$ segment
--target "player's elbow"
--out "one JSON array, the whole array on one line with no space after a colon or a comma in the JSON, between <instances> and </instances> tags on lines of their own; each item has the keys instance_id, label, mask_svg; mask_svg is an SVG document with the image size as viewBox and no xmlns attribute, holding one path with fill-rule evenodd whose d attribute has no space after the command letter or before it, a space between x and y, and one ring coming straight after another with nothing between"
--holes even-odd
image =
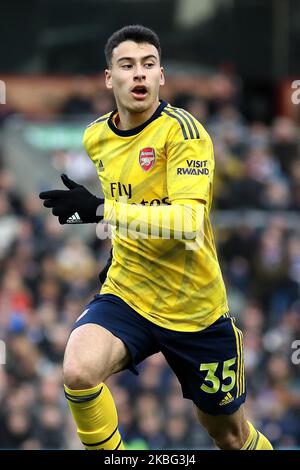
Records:
<instances>
[{"instance_id":1,"label":"player's elbow","mask_svg":"<svg viewBox=\"0 0 300 470\"><path fill-rule=\"evenodd\" d=\"M201 226L193 228L183 230L182 235L182 240L187 241L196 241L201 233Z\"/></svg>"},{"instance_id":2,"label":"player's elbow","mask_svg":"<svg viewBox=\"0 0 300 470\"><path fill-rule=\"evenodd\" d=\"M198 232L193 230L189 231L187 231L183 232L183 237L181 238L185 241L195 241L197 238Z\"/></svg>"}]
</instances>

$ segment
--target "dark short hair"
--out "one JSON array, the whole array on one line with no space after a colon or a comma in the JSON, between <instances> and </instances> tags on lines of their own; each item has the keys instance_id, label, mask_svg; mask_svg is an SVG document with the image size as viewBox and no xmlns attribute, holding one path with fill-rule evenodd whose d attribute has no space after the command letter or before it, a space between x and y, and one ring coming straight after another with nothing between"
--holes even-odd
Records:
<instances>
[{"instance_id":1,"label":"dark short hair","mask_svg":"<svg viewBox=\"0 0 300 470\"><path fill-rule=\"evenodd\" d=\"M160 41L158 35L154 31L149 28L145 27L141 25L130 25L122 28L113 33L109 38L106 44L104 49L107 65L110 66L112 57L113 49L123 42L129 40L133 41L139 44L142 43L148 43L154 45L158 51L160 59L161 53Z\"/></svg>"}]
</instances>

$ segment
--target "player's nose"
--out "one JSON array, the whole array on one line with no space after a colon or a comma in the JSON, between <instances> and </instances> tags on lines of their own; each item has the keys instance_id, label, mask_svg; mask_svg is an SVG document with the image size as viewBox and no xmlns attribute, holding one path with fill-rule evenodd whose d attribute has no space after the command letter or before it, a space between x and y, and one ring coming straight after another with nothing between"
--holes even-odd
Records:
<instances>
[{"instance_id":1,"label":"player's nose","mask_svg":"<svg viewBox=\"0 0 300 470\"><path fill-rule=\"evenodd\" d=\"M134 70L134 80L144 80L146 77L145 73L142 67L140 66L136 66Z\"/></svg>"}]
</instances>

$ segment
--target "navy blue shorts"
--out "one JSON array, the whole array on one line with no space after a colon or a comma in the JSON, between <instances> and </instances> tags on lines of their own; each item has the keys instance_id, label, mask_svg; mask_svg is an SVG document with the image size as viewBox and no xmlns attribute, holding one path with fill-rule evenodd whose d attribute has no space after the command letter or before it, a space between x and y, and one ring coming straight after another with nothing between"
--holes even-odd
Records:
<instances>
[{"instance_id":1,"label":"navy blue shorts","mask_svg":"<svg viewBox=\"0 0 300 470\"><path fill-rule=\"evenodd\" d=\"M139 314L121 299L113 294L97 294L91 302L87 305L85 310L74 325L74 329L84 324L93 323L100 325L122 340L127 347L131 357L131 362L127 367L137 374L136 366L142 361L153 354L160 351L176 375L181 385L183 397L192 400L199 409L211 415L230 414L236 411L245 400L246 396L244 369L242 334L234 324L234 319L227 314L221 317L214 323L204 330L197 332L177 332L159 326L149 321Z\"/></svg>"}]
</instances>

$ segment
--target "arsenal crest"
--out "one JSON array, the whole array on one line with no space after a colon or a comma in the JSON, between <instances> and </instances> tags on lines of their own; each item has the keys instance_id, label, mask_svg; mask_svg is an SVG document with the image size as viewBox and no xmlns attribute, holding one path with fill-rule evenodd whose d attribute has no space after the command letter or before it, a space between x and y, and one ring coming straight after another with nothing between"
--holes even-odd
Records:
<instances>
[{"instance_id":1,"label":"arsenal crest","mask_svg":"<svg viewBox=\"0 0 300 470\"><path fill-rule=\"evenodd\" d=\"M154 166L155 160L155 150L152 148L144 148L140 150L139 157L139 162L141 166L144 171L149 171Z\"/></svg>"}]
</instances>

